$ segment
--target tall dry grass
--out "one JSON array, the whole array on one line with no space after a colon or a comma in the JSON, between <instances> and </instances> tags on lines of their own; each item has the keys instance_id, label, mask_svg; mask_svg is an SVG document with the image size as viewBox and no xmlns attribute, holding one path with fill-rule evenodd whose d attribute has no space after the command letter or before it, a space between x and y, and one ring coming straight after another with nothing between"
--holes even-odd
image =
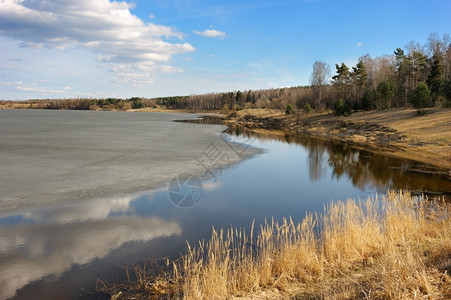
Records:
<instances>
[{"instance_id":1,"label":"tall dry grass","mask_svg":"<svg viewBox=\"0 0 451 300\"><path fill-rule=\"evenodd\" d=\"M168 298L201 299L346 299L352 298L375 299L442 299L451 298L451 211L448 204L435 202L422 198L413 197L408 193L389 192L386 196L357 201L333 202L327 206L322 214L308 213L300 224L286 218L280 223L272 220L257 228L252 227L248 233L243 229L214 230L210 240L200 242L195 247L188 245L188 252L179 263L174 263L173 273L154 282L166 288L159 290L159 295Z\"/></svg>"}]
</instances>

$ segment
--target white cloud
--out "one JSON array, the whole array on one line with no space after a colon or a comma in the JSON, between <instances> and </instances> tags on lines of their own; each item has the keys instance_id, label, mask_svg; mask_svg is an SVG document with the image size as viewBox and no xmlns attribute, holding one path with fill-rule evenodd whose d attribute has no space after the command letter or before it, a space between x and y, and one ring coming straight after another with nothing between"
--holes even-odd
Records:
<instances>
[{"instance_id":1,"label":"white cloud","mask_svg":"<svg viewBox=\"0 0 451 300\"><path fill-rule=\"evenodd\" d=\"M208 30L200 31L194 30L193 32L197 35L198 35L211 38L219 38L221 39L225 37L226 35L226 33L224 32L218 31L214 29L206 29Z\"/></svg>"},{"instance_id":2,"label":"white cloud","mask_svg":"<svg viewBox=\"0 0 451 300\"><path fill-rule=\"evenodd\" d=\"M3 85L16 85L23 84L23 82L21 81L12 81L14 82L6 81L0 81L0 84Z\"/></svg>"},{"instance_id":3,"label":"white cloud","mask_svg":"<svg viewBox=\"0 0 451 300\"><path fill-rule=\"evenodd\" d=\"M249 63L248 62L249 67L255 71L259 71L260 72L265 71L265 72L271 68L274 63L274 60L272 59L258 59L260 60L253 61Z\"/></svg>"},{"instance_id":4,"label":"white cloud","mask_svg":"<svg viewBox=\"0 0 451 300\"><path fill-rule=\"evenodd\" d=\"M157 64L151 61L138 64L117 64L111 69L114 71L115 75L112 80L114 84L121 86L122 85L130 85L136 87L142 87L148 84L154 83L155 79L154 72L165 73L172 73L183 72L183 69L166 64Z\"/></svg>"},{"instance_id":5,"label":"white cloud","mask_svg":"<svg viewBox=\"0 0 451 300\"><path fill-rule=\"evenodd\" d=\"M362 42L358 42L357 45L357 47L362 47L363 45L363 43Z\"/></svg>"},{"instance_id":6,"label":"white cloud","mask_svg":"<svg viewBox=\"0 0 451 300\"><path fill-rule=\"evenodd\" d=\"M107 0L65 0L45 1L23 0L2 0L0 4L0 34L21 41L21 46L42 48L63 49L80 46L96 52L99 63L113 64L112 68L117 78L125 77L125 83L131 79L129 73L121 73L124 68L115 66L127 65L132 69L142 64L146 65L141 76L152 77L156 72L178 70L178 68L168 68L169 62L173 55L194 51L194 47L183 41L183 34L171 27L144 22L130 12L134 5L126 2L111 2ZM182 41L178 43L166 41L172 37ZM143 82L149 82L148 78Z\"/></svg>"},{"instance_id":7,"label":"white cloud","mask_svg":"<svg viewBox=\"0 0 451 300\"><path fill-rule=\"evenodd\" d=\"M16 82L16 90L28 92L38 93L49 94L63 94L68 92L72 89L70 88L72 87L66 86L60 89L44 88L37 85L37 83L33 83L31 84L23 82ZM12 84L10 83L6 83L7 85Z\"/></svg>"}]
</instances>

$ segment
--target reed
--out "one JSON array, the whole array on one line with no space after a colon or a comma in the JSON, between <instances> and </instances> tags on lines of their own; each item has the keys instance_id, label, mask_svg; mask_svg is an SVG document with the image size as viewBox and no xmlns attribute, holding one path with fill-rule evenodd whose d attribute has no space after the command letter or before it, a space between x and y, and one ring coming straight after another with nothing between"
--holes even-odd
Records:
<instances>
[{"instance_id":1,"label":"reed","mask_svg":"<svg viewBox=\"0 0 451 300\"><path fill-rule=\"evenodd\" d=\"M388 192L386 196L342 202L333 202L326 206L322 214L308 213L302 221L298 223L291 219L284 219L280 222L268 221L256 229L253 223L249 232L243 229L213 230L211 238L207 241L201 241L195 246L188 245L188 250L181 260L174 263L172 273L165 278L167 287L159 296L178 299L342 299L354 298L373 299L438 299L451 298L451 212L449 204L412 196L407 192Z\"/></svg>"}]
</instances>

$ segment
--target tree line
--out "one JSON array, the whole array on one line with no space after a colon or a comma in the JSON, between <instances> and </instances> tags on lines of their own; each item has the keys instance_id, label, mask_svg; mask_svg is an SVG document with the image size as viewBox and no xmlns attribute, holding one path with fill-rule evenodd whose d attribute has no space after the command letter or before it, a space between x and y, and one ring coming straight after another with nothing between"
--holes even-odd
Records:
<instances>
[{"instance_id":1,"label":"tree line","mask_svg":"<svg viewBox=\"0 0 451 300\"><path fill-rule=\"evenodd\" d=\"M312 108L318 111L334 109L337 114L348 115L357 110L385 109L392 107L413 107L421 109L432 106L451 106L451 40L449 34L444 34L441 38L437 33L429 34L426 45L411 42L403 48L395 48L392 54L373 58L368 54L359 58L355 66L349 67L344 62L335 65L335 73L332 74L330 66L320 60L314 63L309 86L302 86L271 89L250 90L196 95L149 98L135 97L127 99L112 98L100 99L61 99L29 100L20 103L25 108L99 110L126 110L146 107L193 110L214 110L233 111L246 108L259 108L282 109L289 113L297 109L309 112ZM11 101L0 101L3 106L11 105Z\"/></svg>"},{"instance_id":2,"label":"tree line","mask_svg":"<svg viewBox=\"0 0 451 300\"><path fill-rule=\"evenodd\" d=\"M2 107L38 109L73 110L122 110L137 109L147 107L154 107L157 105L155 100L138 97L134 97L127 99L115 98L95 99L90 98L64 99L33 99L25 101L10 101L0 100L0 106Z\"/></svg>"},{"instance_id":3,"label":"tree line","mask_svg":"<svg viewBox=\"0 0 451 300\"><path fill-rule=\"evenodd\" d=\"M411 41L404 49L399 47L394 50L393 54L373 59L368 55L359 58L357 65L350 70L344 63L335 65L336 73L332 78L331 86L334 90L335 98L334 108L337 113L348 114L357 109L384 109L392 107L401 107L412 106L421 110L427 107L436 106L451 106L451 38L446 34L440 37L436 34L431 34L428 38L427 45L421 45ZM317 91L322 86L316 86Z\"/></svg>"}]
</instances>

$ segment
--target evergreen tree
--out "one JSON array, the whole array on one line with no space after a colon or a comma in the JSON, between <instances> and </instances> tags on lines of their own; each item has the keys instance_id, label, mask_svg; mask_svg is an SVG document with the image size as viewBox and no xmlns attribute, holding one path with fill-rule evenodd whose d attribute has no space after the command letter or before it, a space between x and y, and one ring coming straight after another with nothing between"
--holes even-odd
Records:
<instances>
[{"instance_id":1,"label":"evergreen tree","mask_svg":"<svg viewBox=\"0 0 451 300\"><path fill-rule=\"evenodd\" d=\"M134 97L130 99L132 102L132 106L131 104L132 109L137 109L145 107L145 105L142 100L142 99L138 97Z\"/></svg>"},{"instance_id":2,"label":"evergreen tree","mask_svg":"<svg viewBox=\"0 0 451 300\"><path fill-rule=\"evenodd\" d=\"M443 68L440 57L441 56L436 53L434 53L432 61L432 65L430 73L426 81L427 84L431 93L431 94L433 102L434 104L437 100L442 91L443 83L444 85L443 76Z\"/></svg>"},{"instance_id":3,"label":"evergreen tree","mask_svg":"<svg viewBox=\"0 0 451 300\"><path fill-rule=\"evenodd\" d=\"M370 90L366 90L363 94L361 102L362 103L361 108L367 111L372 109L373 107L373 98L372 93Z\"/></svg>"},{"instance_id":4,"label":"evergreen tree","mask_svg":"<svg viewBox=\"0 0 451 300\"><path fill-rule=\"evenodd\" d=\"M396 87L395 83L390 79L387 79L380 82L379 83L377 87L377 96L376 107L379 109L386 109L391 107L391 103L394 96L395 95Z\"/></svg>"},{"instance_id":5,"label":"evergreen tree","mask_svg":"<svg viewBox=\"0 0 451 300\"><path fill-rule=\"evenodd\" d=\"M353 70L356 75L357 83L360 87L365 87L367 83L368 79L368 75L366 69L366 68L362 60L361 59Z\"/></svg>"},{"instance_id":6,"label":"evergreen tree","mask_svg":"<svg viewBox=\"0 0 451 300\"><path fill-rule=\"evenodd\" d=\"M249 90L246 96L245 102L247 103L252 102L252 100L251 91Z\"/></svg>"},{"instance_id":7,"label":"evergreen tree","mask_svg":"<svg viewBox=\"0 0 451 300\"><path fill-rule=\"evenodd\" d=\"M235 106L236 106L236 100L234 92L229 92L228 94L227 92L227 97L230 110L231 109Z\"/></svg>"},{"instance_id":8,"label":"evergreen tree","mask_svg":"<svg viewBox=\"0 0 451 300\"><path fill-rule=\"evenodd\" d=\"M408 84L410 72L410 64L408 59L403 49L397 48L394 52L396 59L396 66L397 70L396 77L397 93L398 105L407 105L407 98L409 91L409 86Z\"/></svg>"},{"instance_id":9,"label":"evergreen tree","mask_svg":"<svg viewBox=\"0 0 451 300\"><path fill-rule=\"evenodd\" d=\"M357 63L356 67L353 67L353 71L352 75L354 86L354 93L355 101L354 106L358 106L358 102L360 101L361 96L366 90L366 88L368 80L368 74L365 66L362 60L361 60Z\"/></svg>"},{"instance_id":10,"label":"evergreen tree","mask_svg":"<svg viewBox=\"0 0 451 300\"><path fill-rule=\"evenodd\" d=\"M451 80L449 80L444 82L443 91L443 93L446 99L446 106L451 107Z\"/></svg>"},{"instance_id":11,"label":"evergreen tree","mask_svg":"<svg viewBox=\"0 0 451 300\"><path fill-rule=\"evenodd\" d=\"M349 116L352 114L351 106L349 101L343 101L341 98L334 103L334 110L336 115L340 115Z\"/></svg>"},{"instance_id":12,"label":"evergreen tree","mask_svg":"<svg viewBox=\"0 0 451 300\"><path fill-rule=\"evenodd\" d=\"M340 97L346 100L348 92L350 80L350 75L349 68L343 63L340 65L336 64L336 69L337 75L333 76L332 78L334 81L334 85L338 86Z\"/></svg>"},{"instance_id":13,"label":"evergreen tree","mask_svg":"<svg viewBox=\"0 0 451 300\"><path fill-rule=\"evenodd\" d=\"M236 94L235 98L236 100L236 104L240 106L244 105L243 104L244 96L243 98L243 93L241 91L237 91Z\"/></svg>"},{"instance_id":14,"label":"evergreen tree","mask_svg":"<svg viewBox=\"0 0 451 300\"><path fill-rule=\"evenodd\" d=\"M413 106L413 107L418 109L421 114L425 113L424 112L424 108L428 107L430 106L430 102L431 94L429 89L426 83L422 82L420 82L415 89L410 92L409 96L409 100Z\"/></svg>"},{"instance_id":15,"label":"evergreen tree","mask_svg":"<svg viewBox=\"0 0 451 300\"><path fill-rule=\"evenodd\" d=\"M423 53L421 51L413 50L409 56L408 55L408 60L410 63L410 67L411 83L412 89L416 87L419 80L420 79L420 81L424 78L421 78L426 69L427 65L426 60L427 62L427 56Z\"/></svg>"},{"instance_id":16,"label":"evergreen tree","mask_svg":"<svg viewBox=\"0 0 451 300\"><path fill-rule=\"evenodd\" d=\"M311 105L307 102L307 104L306 102L303 108L303 112L307 114L311 112L312 110L312 109Z\"/></svg>"}]
</instances>

